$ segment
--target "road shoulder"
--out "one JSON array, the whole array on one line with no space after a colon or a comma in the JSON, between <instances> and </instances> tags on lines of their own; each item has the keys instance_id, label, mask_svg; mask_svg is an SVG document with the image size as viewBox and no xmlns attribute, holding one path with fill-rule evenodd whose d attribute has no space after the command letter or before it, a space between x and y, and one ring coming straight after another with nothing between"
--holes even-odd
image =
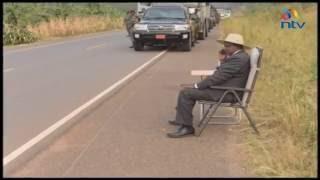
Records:
<instances>
[{"instance_id":1,"label":"road shoulder","mask_svg":"<svg viewBox=\"0 0 320 180\"><path fill-rule=\"evenodd\" d=\"M239 135L239 126L209 125L203 132L200 137L189 137L178 139L171 139L166 137L166 133L173 131L174 127L168 124L167 120L174 118L177 96L180 89L179 84L196 82L199 78L190 76L190 69L211 69L216 63L215 58L220 47L215 41L218 32L211 32L208 39L202 41L190 52L170 51L159 61L128 84L111 98L103 103L50 145L22 167L8 176L21 177L109 177L212 177L247 177L247 171L243 166L246 159L240 146L241 142ZM198 121L198 106L194 110L194 118Z\"/></svg>"}]
</instances>

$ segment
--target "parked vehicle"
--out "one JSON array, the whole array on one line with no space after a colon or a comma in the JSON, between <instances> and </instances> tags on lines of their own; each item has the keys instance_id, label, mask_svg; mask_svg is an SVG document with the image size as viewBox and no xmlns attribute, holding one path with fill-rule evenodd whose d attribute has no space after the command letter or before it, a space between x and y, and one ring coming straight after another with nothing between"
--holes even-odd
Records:
<instances>
[{"instance_id":1,"label":"parked vehicle","mask_svg":"<svg viewBox=\"0 0 320 180\"><path fill-rule=\"evenodd\" d=\"M223 19L227 18L231 16L231 9L217 9L218 13L220 14L220 18Z\"/></svg>"},{"instance_id":2,"label":"parked vehicle","mask_svg":"<svg viewBox=\"0 0 320 180\"><path fill-rule=\"evenodd\" d=\"M208 35L210 24L210 4L208 3L181 3L185 6L189 8L198 8L199 10L199 14L201 21L200 25L201 23L199 34L199 38L200 40L204 40Z\"/></svg>"},{"instance_id":3,"label":"parked vehicle","mask_svg":"<svg viewBox=\"0 0 320 180\"><path fill-rule=\"evenodd\" d=\"M180 48L185 51L190 51L193 44L195 40L192 37L191 23L188 11L188 9L182 5L176 4L152 4L152 6L146 9L139 23L135 24L133 31L133 43L135 51L140 51L144 49L144 46L176 46Z\"/></svg>"},{"instance_id":4,"label":"parked vehicle","mask_svg":"<svg viewBox=\"0 0 320 180\"><path fill-rule=\"evenodd\" d=\"M220 19L220 15L217 10L213 5L210 5L210 20L209 27L209 31L214 28L218 23L219 25Z\"/></svg>"}]
</instances>

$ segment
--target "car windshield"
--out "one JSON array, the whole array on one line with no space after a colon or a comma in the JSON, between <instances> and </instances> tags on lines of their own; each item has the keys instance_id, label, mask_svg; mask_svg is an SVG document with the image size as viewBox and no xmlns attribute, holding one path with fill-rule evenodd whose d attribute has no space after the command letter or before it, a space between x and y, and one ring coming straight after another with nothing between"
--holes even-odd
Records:
<instances>
[{"instance_id":1,"label":"car windshield","mask_svg":"<svg viewBox=\"0 0 320 180\"><path fill-rule=\"evenodd\" d=\"M185 19L186 17L184 10L180 8L149 8L146 12L143 17L145 19Z\"/></svg>"}]
</instances>

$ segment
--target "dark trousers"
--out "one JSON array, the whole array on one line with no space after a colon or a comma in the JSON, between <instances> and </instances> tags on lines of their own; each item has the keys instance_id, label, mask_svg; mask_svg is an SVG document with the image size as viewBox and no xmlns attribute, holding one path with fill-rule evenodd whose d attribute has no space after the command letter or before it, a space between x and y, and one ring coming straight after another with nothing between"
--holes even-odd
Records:
<instances>
[{"instance_id":1,"label":"dark trousers","mask_svg":"<svg viewBox=\"0 0 320 180\"><path fill-rule=\"evenodd\" d=\"M133 45L134 40L133 33L133 26L129 27L129 33L130 39L132 43L132 47Z\"/></svg>"},{"instance_id":2,"label":"dark trousers","mask_svg":"<svg viewBox=\"0 0 320 180\"><path fill-rule=\"evenodd\" d=\"M193 108L197 100L204 100L218 102L223 93L223 91L219 90L215 90L207 89L201 90L193 88L184 88L179 92L176 109L177 111L175 120L180 124L191 126L193 125L193 113L192 115ZM233 95L229 94L224 98L223 102L231 102L235 99L233 99Z\"/></svg>"}]
</instances>

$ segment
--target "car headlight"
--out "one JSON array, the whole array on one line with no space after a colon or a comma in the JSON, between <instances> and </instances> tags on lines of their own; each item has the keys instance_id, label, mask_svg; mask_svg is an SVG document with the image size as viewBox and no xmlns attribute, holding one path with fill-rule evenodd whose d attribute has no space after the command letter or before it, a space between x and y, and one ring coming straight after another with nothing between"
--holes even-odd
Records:
<instances>
[{"instance_id":1,"label":"car headlight","mask_svg":"<svg viewBox=\"0 0 320 180\"><path fill-rule=\"evenodd\" d=\"M178 31L182 31L187 30L191 27L190 26L186 24L184 25L175 25L175 30Z\"/></svg>"},{"instance_id":2,"label":"car headlight","mask_svg":"<svg viewBox=\"0 0 320 180\"><path fill-rule=\"evenodd\" d=\"M147 31L148 29L146 24L135 24L134 27L135 30L143 30Z\"/></svg>"}]
</instances>

